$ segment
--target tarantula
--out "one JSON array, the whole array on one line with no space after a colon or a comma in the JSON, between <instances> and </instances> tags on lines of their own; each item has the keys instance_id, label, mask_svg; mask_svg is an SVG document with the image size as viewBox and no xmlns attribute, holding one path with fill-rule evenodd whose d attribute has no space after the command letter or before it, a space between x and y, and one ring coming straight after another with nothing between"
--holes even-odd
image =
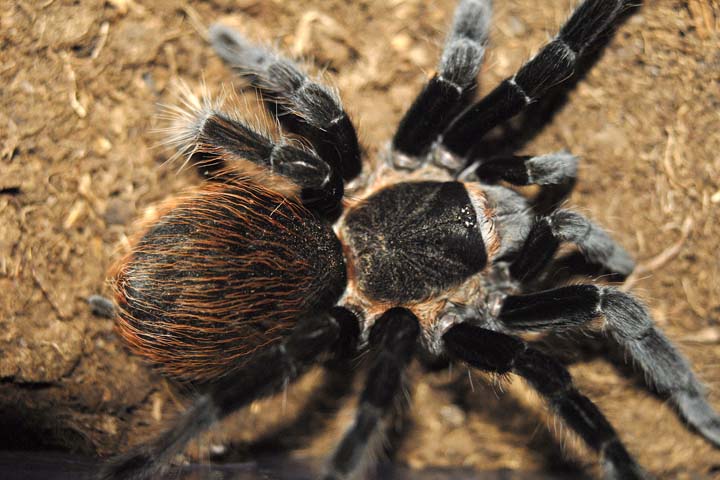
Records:
<instances>
[{"instance_id":1,"label":"tarantula","mask_svg":"<svg viewBox=\"0 0 720 480\"><path fill-rule=\"evenodd\" d=\"M426 84L401 121L385 159L375 171L362 172L363 154L354 128L336 93L308 77L293 61L251 43L231 28L217 25L210 29L211 44L227 64L261 92L266 107L286 132L306 140L308 147L257 132L217 104L188 95L177 116L173 140L204 178L200 186L158 208L128 254L116 266L112 275L120 334L132 348L170 378L193 385L199 392L186 412L160 437L104 464L100 478L155 478L193 436L257 398L278 392L313 365L370 351L369 369L354 421L329 460L324 479L343 479L360 474L402 397L404 372L414 356L426 362L445 358L489 373L520 375L546 400L551 410L601 456L607 478L636 479L646 476L596 405L575 388L564 365L516 336L522 332L575 330L601 318L601 330L623 348L652 385L669 398L686 422L709 441L720 446L720 420L687 362L654 324L645 306L632 296L610 286L587 284L536 290L562 243L573 243L592 263L622 277L634 270L632 258L600 228L578 213L556 208L546 211L507 185L536 185L547 191L565 192L576 176L577 158L564 152L532 157L484 158L481 144L484 135L568 79L599 37L609 32L635 0L583 0L550 43L479 102L471 103L488 33L490 0L460 0L435 76ZM343 197L345 187L353 192L352 200Z\"/></svg>"}]
</instances>

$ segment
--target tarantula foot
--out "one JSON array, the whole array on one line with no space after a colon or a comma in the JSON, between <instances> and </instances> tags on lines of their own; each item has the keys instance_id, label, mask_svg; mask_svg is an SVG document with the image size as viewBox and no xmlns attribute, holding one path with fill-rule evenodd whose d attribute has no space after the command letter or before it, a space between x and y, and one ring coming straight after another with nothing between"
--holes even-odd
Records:
<instances>
[{"instance_id":1,"label":"tarantula foot","mask_svg":"<svg viewBox=\"0 0 720 480\"><path fill-rule=\"evenodd\" d=\"M605 263L605 267L608 271L613 272L619 275L623 278L627 278L634 270L636 265L632 256L624 249L618 245L615 246L612 253Z\"/></svg>"},{"instance_id":2,"label":"tarantula foot","mask_svg":"<svg viewBox=\"0 0 720 480\"><path fill-rule=\"evenodd\" d=\"M611 441L602 448L602 454L604 458L603 464L605 476L606 480L652 480L652 477L642 469L627 451L618 439Z\"/></svg>"},{"instance_id":3,"label":"tarantula foot","mask_svg":"<svg viewBox=\"0 0 720 480\"><path fill-rule=\"evenodd\" d=\"M697 432L701 435L716 448L720 448L720 419L716 418L706 424L701 425L697 427Z\"/></svg>"},{"instance_id":4,"label":"tarantula foot","mask_svg":"<svg viewBox=\"0 0 720 480\"><path fill-rule=\"evenodd\" d=\"M703 396L696 393L679 392L675 394L677 406L688 423L701 435L716 448L720 448L720 415L712 409Z\"/></svg>"},{"instance_id":5,"label":"tarantula foot","mask_svg":"<svg viewBox=\"0 0 720 480\"><path fill-rule=\"evenodd\" d=\"M624 465L620 466L613 464L606 464L604 478L607 480L655 480L654 477L635 464L631 466Z\"/></svg>"},{"instance_id":6,"label":"tarantula foot","mask_svg":"<svg viewBox=\"0 0 720 480\"><path fill-rule=\"evenodd\" d=\"M91 312L94 315L101 318L108 318L110 319L115 318L116 313L114 305L111 300L107 298L100 295L92 295L87 298L88 305L90 306Z\"/></svg>"},{"instance_id":7,"label":"tarantula foot","mask_svg":"<svg viewBox=\"0 0 720 480\"><path fill-rule=\"evenodd\" d=\"M148 480L159 478L167 468L165 465L158 465L152 454L146 451L133 451L124 455L112 458L103 463L93 480Z\"/></svg>"}]
</instances>

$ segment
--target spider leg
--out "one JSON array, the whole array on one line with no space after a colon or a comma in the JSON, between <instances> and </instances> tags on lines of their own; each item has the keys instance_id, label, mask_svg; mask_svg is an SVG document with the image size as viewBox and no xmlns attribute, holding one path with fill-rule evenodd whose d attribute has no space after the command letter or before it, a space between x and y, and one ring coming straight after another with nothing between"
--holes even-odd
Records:
<instances>
[{"instance_id":1,"label":"spider leg","mask_svg":"<svg viewBox=\"0 0 720 480\"><path fill-rule=\"evenodd\" d=\"M182 120L186 123L178 128L184 133L178 133L178 137L183 137L189 140L190 160L204 178L220 180L232 170L225 169L235 161L244 160L269 168L272 172L288 178L301 189L301 199L305 205L323 212L332 212L338 208L343 195L343 183L338 171L314 153L281 141L277 142L213 107L206 105L195 112L189 112Z\"/></svg>"},{"instance_id":2,"label":"spider leg","mask_svg":"<svg viewBox=\"0 0 720 480\"><path fill-rule=\"evenodd\" d=\"M456 9L452 26L445 43L439 64L438 71L426 84L400 122L392 142L394 152L393 161L396 167L414 169L424 162L420 157L427 153L433 143L462 107L466 106L471 100L477 85L476 79L484 54L491 15L491 0L461 0Z\"/></svg>"},{"instance_id":3,"label":"spider leg","mask_svg":"<svg viewBox=\"0 0 720 480\"><path fill-rule=\"evenodd\" d=\"M622 346L644 374L648 383L653 385L659 392L668 396L677 408L682 417L705 438L716 446L720 447L720 417L707 401L703 385L697 380L689 364L660 330L655 327L651 316L647 309L639 300L628 294L611 287L590 285L573 285L531 294L506 297L498 317L500 328L512 331L558 331L579 328L600 315L604 316L603 328L615 342Z\"/></svg>"},{"instance_id":4,"label":"spider leg","mask_svg":"<svg viewBox=\"0 0 720 480\"><path fill-rule=\"evenodd\" d=\"M445 349L450 356L478 369L499 374L514 373L524 378L547 402L550 408L597 453L602 456L606 478L628 480L645 478L644 472L627 451L614 429L596 405L576 389L566 368L553 358L528 346L521 339L466 323L453 325L442 337Z\"/></svg>"},{"instance_id":5,"label":"spider leg","mask_svg":"<svg viewBox=\"0 0 720 480\"><path fill-rule=\"evenodd\" d=\"M361 395L354 424L347 432L332 457L324 480L336 480L350 478L365 466L376 452L375 449L381 446L382 436L387 426L388 418L401 399L403 391L403 373L412 356L420 330L417 318L407 309L396 307L385 312L374 324L370 332L369 343L371 351L375 354L369 369L365 386Z\"/></svg>"},{"instance_id":6,"label":"spider leg","mask_svg":"<svg viewBox=\"0 0 720 480\"><path fill-rule=\"evenodd\" d=\"M348 181L357 176L361 170L361 151L355 129L338 96L333 90L312 80L293 62L274 52L251 43L235 30L216 23L209 29L210 41L217 54L233 69L267 97L266 105L273 116L278 119L284 128L307 139L321 158L334 168L341 172L341 177Z\"/></svg>"},{"instance_id":7,"label":"spider leg","mask_svg":"<svg viewBox=\"0 0 720 480\"><path fill-rule=\"evenodd\" d=\"M102 467L96 478L100 480L148 480L160 477L168 468L175 455L181 453L189 441L215 423L254 400L280 391L297 378L310 366L316 363L321 355L329 349L337 351L355 343L359 329L357 320L353 314L343 308L334 308L331 313L318 318L301 321L284 344L272 347L256 355L240 370L230 374L211 386L193 401L192 405L176 420L174 425L153 441L136 447L126 453L110 459Z\"/></svg>"},{"instance_id":8,"label":"spider leg","mask_svg":"<svg viewBox=\"0 0 720 480\"><path fill-rule=\"evenodd\" d=\"M559 247L561 242L570 242L576 244L588 260L601 266L611 272L624 276L629 275L634 268L634 262L630 255L602 229L580 214L566 210L558 210L551 214L537 218L522 247L510 266L510 272L513 278L523 281L533 280L549 264Z\"/></svg>"},{"instance_id":9,"label":"spider leg","mask_svg":"<svg viewBox=\"0 0 720 480\"><path fill-rule=\"evenodd\" d=\"M479 160L474 162L459 174L458 179L465 181L481 181L485 183L494 183L502 180L516 186L537 185L543 186L564 184L575 180L577 173L578 157L564 151L560 151L538 156L519 156L497 157L487 160Z\"/></svg>"},{"instance_id":10,"label":"spider leg","mask_svg":"<svg viewBox=\"0 0 720 480\"><path fill-rule=\"evenodd\" d=\"M457 179L461 181L479 181L485 184L491 184L500 181L504 181L516 186L537 185L541 187L539 194L532 201L533 210L539 213L550 213L557 209L573 190L577 180L577 172L578 158L565 150L538 156L498 156L487 159L480 159L475 161L457 175Z\"/></svg>"},{"instance_id":11,"label":"spider leg","mask_svg":"<svg viewBox=\"0 0 720 480\"><path fill-rule=\"evenodd\" d=\"M635 0L584 0L561 28L557 36L519 69L517 73L504 81L490 93L456 117L442 134L441 145L449 154L459 158L459 164L472 153L472 149L488 131L517 114L544 95L553 87L571 77L578 62L582 58L598 36L612 28L623 12L634 4Z\"/></svg>"}]
</instances>

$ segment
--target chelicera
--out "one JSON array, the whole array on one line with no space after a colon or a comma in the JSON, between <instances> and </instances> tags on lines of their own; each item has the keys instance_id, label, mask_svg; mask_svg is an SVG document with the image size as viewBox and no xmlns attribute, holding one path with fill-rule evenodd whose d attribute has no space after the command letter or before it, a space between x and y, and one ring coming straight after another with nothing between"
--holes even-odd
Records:
<instances>
[{"instance_id":1,"label":"chelicera","mask_svg":"<svg viewBox=\"0 0 720 480\"><path fill-rule=\"evenodd\" d=\"M313 365L369 351L368 371L355 419L326 465L325 479L346 479L363 472L402 396L405 370L414 357L426 363L448 360L490 373L519 375L546 400L551 410L601 456L607 478L636 479L646 476L598 408L575 388L564 365L519 338L522 332L571 330L598 323L610 340L620 345L649 381L672 402L691 427L715 445L720 444L720 421L685 359L654 325L647 308L631 295L607 285L577 284L540 289L560 245L569 242L606 272L626 277L635 267L632 258L599 227L579 213L557 208L562 195L546 210L507 185L532 185L566 194L575 179L578 159L567 152L486 159L479 145L485 134L567 80L600 35L608 33L634 1L583 0L555 37L515 73L478 102L471 101L487 38L491 7L488 0L461 0L435 75L426 84L401 121L383 161L376 168L363 170L364 156L352 124L335 92L308 77L293 61L251 43L234 30L217 24L209 31L213 47L229 66L260 91L268 110L287 133L304 138L309 148L256 131L218 103L186 94L184 106L177 109L172 139L204 179L197 188L160 206L112 274L120 333L133 349L170 378L193 386L198 393L190 407L162 436L104 464L101 478L156 478L191 439L218 420L258 398L278 392Z\"/></svg>"}]
</instances>

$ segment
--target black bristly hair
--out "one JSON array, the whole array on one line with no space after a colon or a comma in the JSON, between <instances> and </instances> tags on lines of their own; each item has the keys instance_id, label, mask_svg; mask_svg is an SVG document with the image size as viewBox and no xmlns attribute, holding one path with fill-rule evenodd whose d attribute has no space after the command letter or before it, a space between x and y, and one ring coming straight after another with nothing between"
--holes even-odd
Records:
<instances>
[{"instance_id":1,"label":"black bristly hair","mask_svg":"<svg viewBox=\"0 0 720 480\"><path fill-rule=\"evenodd\" d=\"M224 61L262 93L266 100L266 105L271 114L289 131L307 139L321 158L339 172L346 182L354 178L361 172L360 148L355 130L336 93L327 87L310 79L294 62L275 53L251 43L237 32L217 23L209 29L210 40L215 50Z\"/></svg>"},{"instance_id":2,"label":"black bristly hair","mask_svg":"<svg viewBox=\"0 0 720 480\"><path fill-rule=\"evenodd\" d=\"M337 169L311 151L305 150L282 139L278 142L220 111L214 110L198 111L197 121L183 127L192 131L193 147L190 154L190 160L202 176L210 180L225 182L228 177L237 176L238 168L232 164L242 161L249 161L259 166L265 167L271 172L290 179L300 190L300 195L304 205L331 217L337 211L344 192L343 180Z\"/></svg>"},{"instance_id":3,"label":"black bristly hair","mask_svg":"<svg viewBox=\"0 0 720 480\"><path fill-rule=\"evenodd\" d=\"M335 377L343 375L363 355L368 367L354 420L323 470L324 480L345 480L363 475L380 453L387 435L409 403L407 368L416 357L426 365L453 362L502 376L519 375L546 401L551 411L601 457L606 479L639 480L646 476L600 409L577 389L563 364L515 335L527 332L561 332L596 326L625 351L655 389L668 399L693 430L720 447L720 421L686 360L655 325L647 308L633 296L608 285L552 283L556 253L569 243L602 272L623 277L633 272L634 260L602 228L580 214L557 207L575 184L578 158L565 151L535 156L509 154L484 158L476 148L486 132L516 114L566 80L596 42L619 22L629 0L583 0L552 42L479 102L471 104L488 34L490 0L460 0L435 76L426 84L401 121L384 164L361 176L361 152L355 130L336 93L310 78L290 60L251 43L231 28L215 25L209 30L212 45L229 66L263 94L268 111L287 134L305 137L305 147L257 131L210 102L187 96L184 109L170 109L177 116L171 139L202 174L202 184L158 207L133 239L131 251L112 270L118 332L128 345L166 376L193 387L191 405L162 435L106 462L97 477L104 480L146 480L159 478L194 436L254 400L281 391L314 365L323 365ZM536 185L542 190L534 201L501 184ZM100 314L112 313L109 303L94 297L91 303ZM352 199L344 199L345 182L351 180Z\"/></svg>"},{"instance_id":4,"label":"black bristly hair","mask_svg":"<svg viewBox=\"0 0 720 480\"><path fill-rule=\"evenodd\" d=\"M465 158L472 154L471 150L488 131L513 116L544 95L555 86L572 77L576 65L599 35L613 27L614 23L620 19L622 12L639 2L636 0L584 0L563 26L556 37L545 46L514 75L505 80L488 95L456 117L442 134L442 147L455 156Z\"/></svg>"},{"instance_id":5,"label":"black bristly hair","mask_svg":"<svg viewBox=\"0 0 720 480\"><path fill-rule=\"evenodd\" d=\"M484 54L489 28L491 13L491 5L489 0L461 0L456 10L453 23L442 53L437 73L426 84L400 122L392 142L393 148L405 162L422 156L428 151L433 143L462 107L469 103L476 90L478 74Z\"/></svg>"}]
</instances>

